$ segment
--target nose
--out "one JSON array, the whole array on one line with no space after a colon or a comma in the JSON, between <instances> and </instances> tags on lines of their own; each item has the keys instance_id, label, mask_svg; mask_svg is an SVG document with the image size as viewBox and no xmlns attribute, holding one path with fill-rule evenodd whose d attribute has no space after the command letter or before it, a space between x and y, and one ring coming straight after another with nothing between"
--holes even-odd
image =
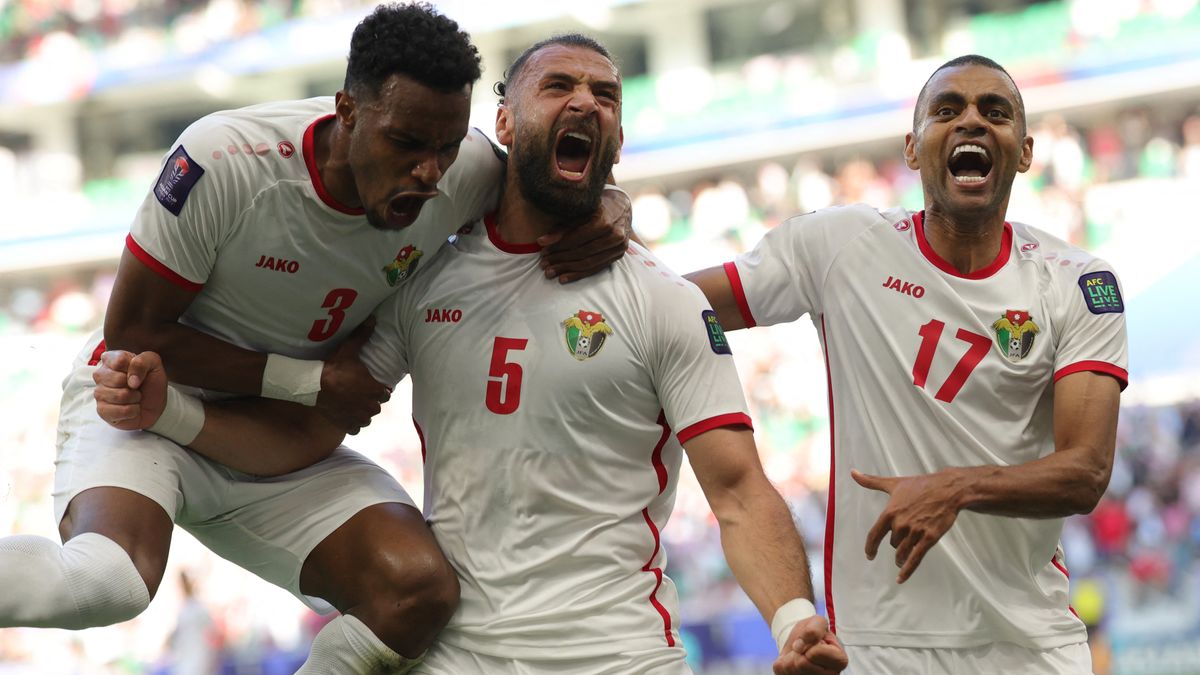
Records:
<instances>
[{"instance_id":1,"label":"nose","mask_svg":"<svg viewBox=\"0 0 1200 675\"><path fill-rule=\"evenodd\" d=\"M982 130L985 126L985 120L979 109L976 105L972 104L966 106L959 118L957 126L959 130L971 132Z\"/></svg>"},{"instance_id":2,"label":"nose","mask_svg":"<svg viewBox=\"0 0 1200 675\"><path fill-rule=\"evenodd\" d=\"M438 153L434 152L428 154L420 159L414 166L412 174L418 180L425 186L429 188L435 187L444 173L446 167L441 165L439 158Z\"/></svg>"},{"instance_id":3,"label":"nose","mask_svg":"<svg viewBox=\"0 0 1200 675\"><path fill-rule=\"evenodd\" d=\"M576 87L568 103L567 107L569 111L579 114L586 115L593 113L599 108L595 97L588 87Z\"/></svg>"}]
</instances>

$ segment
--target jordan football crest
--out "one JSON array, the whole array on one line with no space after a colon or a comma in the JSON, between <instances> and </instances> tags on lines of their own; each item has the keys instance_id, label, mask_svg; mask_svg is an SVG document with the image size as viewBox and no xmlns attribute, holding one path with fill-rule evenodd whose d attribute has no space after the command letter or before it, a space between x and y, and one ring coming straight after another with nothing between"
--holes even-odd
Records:
<instances>
[{"instance_id":1,"label":"jordan football crest","mask_svg":"<svg viewBox=\"0 0 1200 675\"><path fill-rule=\"evenodd\" d=\"M1028 311L1016 310L1007 310L1004 316L992 324L995 333L998 346L1007 359L1013 362L1021 361L1031 350L1036 334L1041 330L1033 321Z\"/></svg>"},{"instance_id":2,"label":"jordan football crest","mask_svg":"<svg viewBox=\"0 0 1200 675\"><path fill-rule=\"evenodd\" d=\"M607 336L613 332L599 312L581 310L576 314L571 316L562 322L567 349L576 360L583 361L596 355L600 350L605 342Z\"/></svg>"},{"instance_id":3,"label":"jordan football crest","mask_svg":"<svg viewBox=\"0 0 1200 675\"><path fill-rule=\"evenodd\" d=\"M419 259L424 253L410 244L406 246L397 253L394 260L383 268L389 286L395 286L415 273Z\"/></svg>"}]
</instances>

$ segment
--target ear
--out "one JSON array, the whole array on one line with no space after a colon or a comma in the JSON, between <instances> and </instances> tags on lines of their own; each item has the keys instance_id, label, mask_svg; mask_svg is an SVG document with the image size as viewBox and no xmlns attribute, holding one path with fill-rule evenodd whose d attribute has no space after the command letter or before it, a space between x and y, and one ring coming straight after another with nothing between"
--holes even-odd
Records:
<instances>
[{"instance_id":1,"label":"ear","mask_svg":"<svg viewBox=\"0 0 1200 675\"><path fill-rule=\"evenodd\" d=\"M335 113L339 123L348 130L353 128L356 122L356 104L354 98L349 94L344 91L338 91L335 96Z\"/></svg>"},{"instance_id":2,"label":"ear","mask_svg":"<svg viewBox=\"0 0 1200 675\"><path fill-rule=\"evenodd\" d=\"M1017 170L1022 173L1026 172L1031 166L1032 161L1033 141L1033 136L1026 136L1023 141L1022 146L1022 150Z\"/></svg>"},{"instance_id":3,"label":"ear","mask_svg":"<svg viewBox=\"0 0 1200 675\"><path fill-rule=\"evenodd\" d=\"M916 135L912 132L907 132L905 138L905 145L903 153L906 165L913 170L919 170L919 162L917 157L916 142Z\"/></svg>"},{"instance_id":4,"label":"ear","mask_svg":"<svg viewBox=\"0 0 1200 675\"><path fill-rule=\"evenodd\" d=\"M495 129L498 142L503 146L510 148L513 143L515 118L507 104L502 103L497 106L496 126Z\"/></svg>"}]
</instances>

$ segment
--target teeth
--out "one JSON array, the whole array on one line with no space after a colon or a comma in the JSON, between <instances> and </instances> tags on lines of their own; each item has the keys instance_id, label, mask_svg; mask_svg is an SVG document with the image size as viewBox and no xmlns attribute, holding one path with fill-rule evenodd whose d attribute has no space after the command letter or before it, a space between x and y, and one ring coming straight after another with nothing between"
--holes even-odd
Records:
<instances>
[{"instance_id":1,"label":"teeth","mask_svg":"<svg viewBox=\"0 0 1200 675\"><path fill-rule=\"evenodd\" d=\"M986 177L980 176L954 176L954 180L959 183L976 183L984 181Z\"/></svg>"},{"instance_id":2,"label":"teeth","mask_svg":"<svg viewBox=\"0 0 1200 675\"><path fill-rule=\"evenodd\" d=\"M981 154L986 158L988 155L987 151L982 147L974 144L966 144L955 148L952 154L952 157L956 156L964 152L973 152Z\"/></svg>"},{"instance_id":3,"label":"teeth","mask_svg":"<svg viewBox=\"0 0 1200 675\"><path fill-rule=\"evenodd\" d=\"M565 136L577 139L585 142L586 143L590 144L592 140L591 138L578 132L566 132Z\"/></svg>"}]
</instances>

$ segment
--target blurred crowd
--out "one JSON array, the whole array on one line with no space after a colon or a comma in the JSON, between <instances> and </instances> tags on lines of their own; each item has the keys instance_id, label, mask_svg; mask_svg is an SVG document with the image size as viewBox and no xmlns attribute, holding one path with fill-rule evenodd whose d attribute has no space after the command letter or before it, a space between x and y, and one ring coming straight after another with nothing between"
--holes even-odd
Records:
<instances>
[{"instance_id":1,"label":"blurred crowd","mask_svg":"<svg viewBox=\"0 0 1200 675\"><path fill-rule=\"evenodd\" d=\"M168 44L181 53L191 53L214 43L255 32L292 18L329 15L372 3L363 0L157 0L0 0L0 64L39 57L45 49L76 49L97 50L104 47L143 44L148 40Z\"/></svg>"},{"instance_id":2,"label":"blurred crowd","mask_svg":"<svg viewBox=\"0 0 1200 675\"><path fill-rule=\"evenodd\" d=\"M1063 536L1077 611L1094 629L1097 674L1106 674L1125 637L1146 629L1200 631L1197 553L1200 549L1200 401L1169 406L1123 409L1116 462L1108 494L1093 514L1068 519ZM184 533L178 532L164 587L146 615L116 627L75 633L41 630L0 630L0 672L203 672L254 673L292 672L322 621L290 597L207 553ZM108 266L6 280L0 287L0 347L10 358L0 361L0 406L8 420L0 429L0 531L54 536L50 499L58 384L86 333L99 325L115 272ZM839 203L921 206L919 178L903 165L896 148L832 161L801 157L789 163L773 162L687 185L634 185L636 229L671 267L684 271L728 261L789 215ZM1189 111L1161 120L1159 111L1136 107L1080 127L1052 115L1030 125L1035 140L1034 167L1018 181L1011 206L1012 218L1029 222L1089 248L1107 238L1106 221L1088 208L1089 189L1121 181L1169 180L1200 181L1200 112ZM732 334L731 341L750 403L766 471L787 499L813 558L818 601L823 599L821 559L829 462L825 373L815 332L803 321L798 324ZM688 643L698 666L756 656L740 652L737 639L709 629L716 623L754 614L725 566L715 523L701 492L684 465L674 517L664 531L671 575L680 587ZM421 460L403 387L373 424L355 439L353 444L392 470L420 502ZM171 667L176 662L209 663L200 671Z\"/></svg>"}]
</instances>

